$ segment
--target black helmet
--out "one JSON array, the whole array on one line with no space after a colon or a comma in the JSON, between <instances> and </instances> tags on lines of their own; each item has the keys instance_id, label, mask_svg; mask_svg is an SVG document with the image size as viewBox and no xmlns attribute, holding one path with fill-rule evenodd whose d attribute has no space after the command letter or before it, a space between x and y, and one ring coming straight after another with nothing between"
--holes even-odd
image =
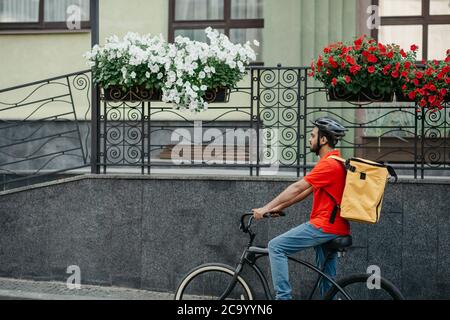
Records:
<instances>
[{"instance_id":1,"label":"black helmet","mask_svg":"<svg viewBox=\"0 0 450 320\"><path fill-rule=\"evenodd\" d=\"M313 121L311 121L311 123L318 127L321 132L327 133L331 135L333 139L337 141L341 139L345 136L345 131L349 131L348 130L336 121L334 119L327 117L321 117Z\"/></svg>"}]
</instances>

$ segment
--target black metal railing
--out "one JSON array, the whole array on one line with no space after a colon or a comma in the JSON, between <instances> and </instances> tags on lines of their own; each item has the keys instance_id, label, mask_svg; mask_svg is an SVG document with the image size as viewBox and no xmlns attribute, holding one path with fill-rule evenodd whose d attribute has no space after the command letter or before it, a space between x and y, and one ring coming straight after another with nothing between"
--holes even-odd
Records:
<instances>
[{"instance_id":1,"label":"black metal railing","mask_svg":"<svg viewBox=\"0 0 450 320\"><path fill-rule=\"evenodd\" d=\"M450 139L448 107L436 112L425 110L417 112L414 103L380 103L376 101L369 103L327 102L325 88L318 86L307 76L308 68L304 67L251 67L250 72L250 82L248 86L235 88L232 93L231 104L213 104L203 115L207 120L200 123L189 117L189 113L174 110L171 106L159 103L143 101L133 102L120 102L102 101L99 160L103 174L111 167L139 167L142 173L150 173L152 168L171 168L190 167L213 168L219 167L248 169L249 174L262 174L267 170L279 172L293 172L298 176L303 175L313 166L316 159L309 150L308 139L312 126L310 120L324 115L333 116L351 130L339 146L345 157L357 156L390 163L403 174L423 178L428 175L447 175L450 162ZM235 131L231 143L225 139L230 130ZM230 114L242 121L225 121ZM207 133L214 129L216 134ZM194 132L201 124L201 130Z\"/></svg>"},{"instance_id":2,"label":"black metal railing","mask_svg":"<svg viewBox=\"0 0 450 320\"><path fill-rule=\"evenodd\" d=\"M56 174L86 167L90 162L90 155L87 147L90 141L90 127L87 116L91 108L90 97L91 78L90 70L86 70L0 90L0 173L2 189L3 190L52 179Z\"/></svg>"},{"instance_id":3,"label":"black metal railing","mask_svg":"<svg viewBox=\"0 0 450 320\"><path fill-rule=\"evenodd\" d=\"M102 94L96 104L91 104L91 75L89 70L0 90L0 169L4 190L52 174L81 169L85 172L106 172L120 171L145 173L158 172L181 172L187 168L218 169L231 169L251 175L282 174L305 175L318 159L309 150L308 138L313 126L309 121L320 116L333 116L350 130L339 146L344 157L356 156L390 163L402 174L417 178L449 175L450 155L449 105L440 111L416 110L416 104L395 102L381 103L374 101L368 103L328 102L326 90L307 76L308 67L254 67L249 69L248 82L232 90L230 103L210 103L210 109L194 117L187 111L174 110L170 104L152 101L106 101ZM94 135L90 135L90 128L98 128Z\"/></svg>"}]
</instances>

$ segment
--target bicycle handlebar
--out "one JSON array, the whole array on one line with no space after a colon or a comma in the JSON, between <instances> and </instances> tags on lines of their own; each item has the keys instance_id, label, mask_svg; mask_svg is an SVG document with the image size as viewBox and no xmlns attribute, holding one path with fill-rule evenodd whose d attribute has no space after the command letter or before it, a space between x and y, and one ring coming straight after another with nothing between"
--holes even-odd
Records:
<instances>
[{"instance_id":1,"label":"bicycle handlebar","mask_svg":"<svg viewBox=\"0 0 450 320\"><path fill-rule=\"evenodd\" d=\"M241 217L240 224L240 228L243 232L247 233L254 219L253 214L252 212L250 212L243 214ZM275 211L273 212L268 212L264 213L263 217L266 218L273 218L285 216L287 215L282 211ZM245 218L247 217L250 216L250 217L246 226L245 224Z\"/></svg>"}]
</instances>

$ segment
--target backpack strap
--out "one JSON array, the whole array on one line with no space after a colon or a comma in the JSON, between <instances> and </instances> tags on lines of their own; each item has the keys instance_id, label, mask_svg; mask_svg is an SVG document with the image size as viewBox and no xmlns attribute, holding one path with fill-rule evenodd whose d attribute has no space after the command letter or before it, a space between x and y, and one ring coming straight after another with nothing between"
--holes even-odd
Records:
<instances>
[{"instance_id":1,"label":"backpack strap","mask_svg":"<svg viewBox=\"0 0 450 320\"><path fill-rule=\"evenodd\" d=\"M394 176L395 181L394 179L394 183L396 183L398 179L397 175L393 167L389 166L390 165L386 165L386 167L389 173L393 178Z\"/></svg>"},{"instance_id":2,"label":"backpack strap","mask_svg":"<svg viewBox=\"0 0 450 320\"><path fill-rule=\"evenodd\" d=\"M323 189L327 195L331 198L335 205L330 216L329 222L332 224L336 221L335 220L338 210L340 210L340 206L331 194L324 189ZM349 164L348 160L346 160L342 158L337 156L332 155L327 158L331 158L334 159L343 163L346 168Z\"/></svg>"},{"instance_id":3,"label":"backpack strap","mask_svg":"<svg viewBox=\"0 0 450 320\"><path fill-rule=\"evenodd\" d=\"M333 209L329 219L329 223L333 224L335 222L336 214L337 216L337 211L340 210L340 206L331 194L324 189L323 189L327 195L331 198L335 205Z\"/></svg>"},{"instance_id":4,"label":"backpack strap","mask_svg":"<svg viewBox=\"0 0 450 320\"><path fill-rule=\"evenodd\" d=\"M327 158L331 158L339 161L344 163L345 165L346 160L342 158L337 156L332 155Z\"/></svg>"}]
</instances>

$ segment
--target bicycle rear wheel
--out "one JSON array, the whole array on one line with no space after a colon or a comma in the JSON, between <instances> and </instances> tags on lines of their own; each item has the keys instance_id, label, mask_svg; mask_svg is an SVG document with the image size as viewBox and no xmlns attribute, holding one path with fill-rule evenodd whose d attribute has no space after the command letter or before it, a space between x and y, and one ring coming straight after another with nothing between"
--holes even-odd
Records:
<instances>
[{"instance_id":1,"label":"bicycle rear wheel","mask_svg":"<svg viewBox=\"0 0 450 320\"><path fill-rule=\"evenodd\" d=\"M222 297L229 284L231 283L234 275L234 269L227 265L215 263L211 263L198 266L189 272L180 283L175 293L175 300L214 300L225 299L248 300L253 300L253 296L252 289L242 277L238 276L236 283L233 289L226 297Z\"/></svg>"},{"instance_id":2,"label":"bicycle rear wheel","mask_svg":"<svg viewBox=\"0 0 450 320\"><path fill-rule=\"evenodd\" d=\"M355 274L337 281L337 284L354 300L404 300L404 298L400 291L389 281L383 278L380 278L380 284L379 288L369 289L368 280L371 274ZM334 285L326 294L324 298L326 300L346 300L343 294Z\"/></svg>"}]
</instances>

